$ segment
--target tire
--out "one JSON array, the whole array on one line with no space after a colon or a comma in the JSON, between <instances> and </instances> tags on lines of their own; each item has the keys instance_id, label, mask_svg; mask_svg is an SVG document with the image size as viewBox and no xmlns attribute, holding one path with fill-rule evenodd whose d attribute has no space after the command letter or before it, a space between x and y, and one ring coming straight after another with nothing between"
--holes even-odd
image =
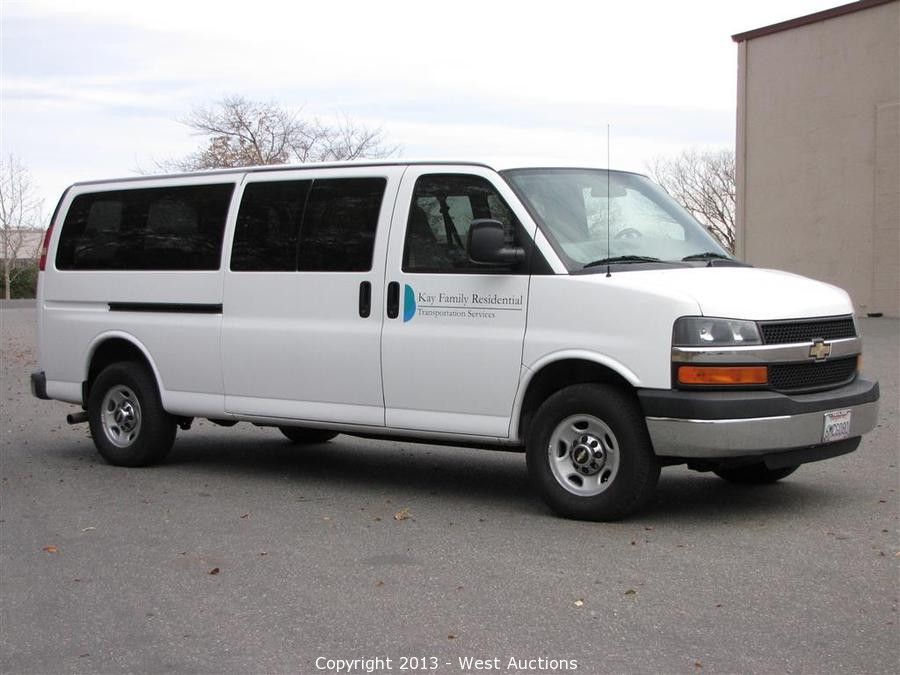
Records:
<instances>
[{"instance_id":1,"label":"tire","mask_svg":"<svg viewBox=\"0 0 900 675\"><path fill-rule=\"evenodd\" d=\"M283 426L278 428L284 436L296 444L307 445L323 443L329 441L337 436L338 432L321 429L315 429L300 427Z\"/></svg>"},{"instance_id":2,"label":"tire","mask_svg":"<svg viewBox=\"0 0 900 675\"><path fill-rule=\"evenodd\" d=\"M770 469L766 467L764 463L759 463L740 467L727 469L717 469L713 472L721 478L732 483L754 485L770 484L786 477L798 469L799 465L792 466L776 469Z\"/></svg>"},{"instance_id":3,"label":"tire","mask_svg":"<svg viewBox=\"0 0 900 675\"><path fill-rule=\"evenodd\" d=\"M608 521L622 518L636 511L653 496L661 468L653 450L644 419L637 402L631 394L614 386L603 384L580 384L570 386L550 396L539 408L532 422L526 443L527 466L532 483L541 497L558 515L579 520Z\"/></svg>"},{"instance_id":4,"label":"tire","mask_svg":"<svg viewBox=\"0 0 900 675\"><path fill-rule=\"evenodd\" d=\"M88 402L88 420L95 446L103 458L112 465L132 467L147 466L161 461L171 449L176 435L176 419L163 409L157 385L153 376L144 365L133 362L118 362L106 367L97 377L91 387Z\"/></svg>"}]
</instances>

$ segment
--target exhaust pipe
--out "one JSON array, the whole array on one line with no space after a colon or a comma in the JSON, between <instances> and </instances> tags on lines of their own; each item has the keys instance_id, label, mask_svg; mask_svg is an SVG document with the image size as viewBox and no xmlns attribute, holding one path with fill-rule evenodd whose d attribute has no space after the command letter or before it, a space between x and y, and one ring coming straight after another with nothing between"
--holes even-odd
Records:
<instances>
[{"instance_id":1,"label":"exhaust pipe","mask_svg":"<svg viewBox=\"0 0 900 675\"><path fill-rule=\"evenodd\" d=\"M68 424L73 425L88 422L88 413L85 411L80 411L82 412L72 413L67 415L66 420Z\"/></svg>"}]
</instances>

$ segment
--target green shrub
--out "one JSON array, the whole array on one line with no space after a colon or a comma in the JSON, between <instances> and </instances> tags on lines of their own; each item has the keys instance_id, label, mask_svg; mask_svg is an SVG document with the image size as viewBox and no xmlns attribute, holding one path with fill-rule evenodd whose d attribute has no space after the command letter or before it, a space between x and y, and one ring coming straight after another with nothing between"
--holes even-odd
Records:
<instances>
[{"instance_id":1,"label":"green shrub","mask_svg":"<svg viewBox=\"0 0 900 675\"><path fill-rule=\"evenodd\" d=\"M11 286L11 298L34 298L36 295L38 272L37 264L34 262L28 262L18 273L12 281ZM5 284L1 274L0 277L0 298L5 298Z\"/></svg>"}]
</instances>

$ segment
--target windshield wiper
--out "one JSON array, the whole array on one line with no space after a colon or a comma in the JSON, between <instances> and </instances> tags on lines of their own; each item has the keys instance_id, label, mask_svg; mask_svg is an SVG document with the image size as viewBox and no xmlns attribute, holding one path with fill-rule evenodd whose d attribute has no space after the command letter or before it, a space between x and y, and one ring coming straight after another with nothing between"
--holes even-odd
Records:
<instances>
[{"instance_id":1,"label":"windshield wiper","mask_svg":"<svg viewBox=\"0 0 900 675\"><path fill-rule=\"evenodd\" d=\"M647 262L663 262L660 258L635 255L622 255L620 256L609 257L587 263L583 267L583 269L602 265L620 263Z\"/></svg>"},{"instance_id":2,"label":"windshield wiper","mask_svg":"<svg viewBox=\"0 0 900 675\"><path fill-rule=\"evenodd\" d=\"M733 260L732 256L729 256L714 252L703 252L705 253L694 254L683 257L681 261L690 261L711 260L716 259Z\"/></svg>"}]
</instances>

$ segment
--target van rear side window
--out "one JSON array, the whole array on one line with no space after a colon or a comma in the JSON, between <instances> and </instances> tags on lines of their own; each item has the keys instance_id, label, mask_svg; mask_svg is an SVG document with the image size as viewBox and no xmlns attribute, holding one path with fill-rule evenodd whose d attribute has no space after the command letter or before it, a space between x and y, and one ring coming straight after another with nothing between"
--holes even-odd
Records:
<instances>
[{"instance_id":1,"label":"van rear side window","mask_svg":"<svg viewBox=\"0 0 900 675\"><path fill-rule=\"evenodd\" d=\"M369 271L371 267L378 217L387 181L381 178L316 179L310 193L300 233L298 252L298 270L303 271Z\"/></svg>"},{"instance_id":2,"label":"van rear side window","mask_svg":"<svg viewBox=\"0 0 900 675\"><path fill-rule=\"evenodd\" d=\"M220 263L224 228L234 184L222 184L109 191L78 195L73 201L64 221L56 258L56 268L63 270L218 270Z\"/></svg>"},{"instance_id":3,"label":"van rear side window","mask_svg":"<svg viewBox=\"0 0 900 675\"><path fill-rule=\"evenodd\" d=\"M383 178L345 178L250 183L245 189L240 205L231 257L231 270L240 272L267 271L307 271L358 272L371 270L375 238L380 209L387 181Z\"/></svg>"},{"instance_id":4,"label":"van rear side window","mask_svg":"<svg viewBox=\"0 0 900 675\"><path fill-rule=\"evenodd\" d=\"M297 238L307 198L312 181L308 180L249 183L245 188L238 214L230 265L231 271L249 271L256 272L267 271L292 272L297 270Z\"/></svg>"}]
</instances>

